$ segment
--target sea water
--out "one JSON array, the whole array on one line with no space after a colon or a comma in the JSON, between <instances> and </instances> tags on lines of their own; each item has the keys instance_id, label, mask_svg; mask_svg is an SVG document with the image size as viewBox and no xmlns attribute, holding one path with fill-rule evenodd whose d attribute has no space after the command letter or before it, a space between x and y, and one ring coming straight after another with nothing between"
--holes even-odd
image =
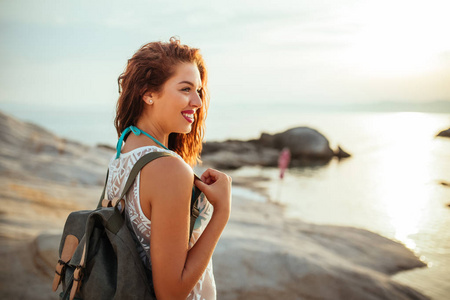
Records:
<instances>
[{"instance_id":1,"label":"sea water","mask_svg":"<svg viewBox=\"0 0 450 300\"><path fill-rule=\"evenodd\" d=\"M450 206L450 187L440 184L444 182L450 183L450 138L435 137L439 131L450 127L450 114L434 114L405 112L401 113L298 113L289 127L303 125L307 125L317 129L328 137L333 148L339 145L353 156L342 160L333 159L328 165L322 167L289 169L283 180L279 180L279 170L275 168L247 167L237 171L236 175L271 177L270 183L264 182L264 186L268 187L267 198L286 205L286 217L298 218L308 222L364 228L401 242L416 253L429 267L400 273L394 276L395 280L410 285L434 299L450 299ZM280 119L280 123L289 118L290 114Z\"/></svg>"},{"instance_id":2,"label":"sea water","mask_svg":"<svg viewBox=\"0 0 450 300\"><path fill-rule=\"evenodd\" d=\"M435 299L446 299L450 294L450 221L450 187L442 185L441 182L450 182L450 139L434 137L439 131L450 127L450 114L437 114L409 112L375 113L308 112L295 105L216 105L212 103L207 122L206 141L222 141L228 139L257 139L262 132L274 133L298 126L308 126L318 130L328 138L333 149L339 145L353 156L339 161L335 159L323 167L290 169L280 182L277 168L244 167L235 174L269 177L273 180L263 183L267 188L267 199L285 204L287 217L298 218L308 222L365 228L404 243L428 264L428 268L402 272L393 278L416 288ZM78 109L48 108L40 107L28 108L9 106L0 106L4 110L22 119L34 122L61 136L93 145L100 143L114 145L118 136L113 127L114 107L107 108L95 107ZM254 200L261 201L261 195L256 195Z\"/></svg>"}]
</instances>

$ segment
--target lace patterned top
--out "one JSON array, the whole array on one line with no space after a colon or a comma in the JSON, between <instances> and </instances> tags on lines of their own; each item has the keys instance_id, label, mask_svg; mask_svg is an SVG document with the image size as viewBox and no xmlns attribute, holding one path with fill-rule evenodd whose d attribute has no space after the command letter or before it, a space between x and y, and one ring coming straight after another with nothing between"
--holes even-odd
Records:
<instances>
[{"instance_id":1,"label":"lace patterned top","mask_svg":"<svg viewBox=\"0 0 450 300\"><path fill-rule=\"evenodd\" d=\"M133 230L138 241L138 248L142 260L147 267L151 269L150 248L151 222L144 214L141 208L139 191L140 179L140 172L136 178L133 185L128 192L126 196L126 201L125 214L128 226ZM119 158L113 157L109 164L109 173L106 192L109 200L119 196L124 187L132 168L139 158L148 153L156 151L169 152L181 158L179 155L172 151L160 148L156 146L145 146L126 153L122 153ZM216 299L216 287L213 272L212 261L210 260L208 266L198 282L187 298L194 300L205 300ZM213 212L213 206L203 197L198 200L198 206L200 213L195 223L193 232L189 244L190 249L199 238L209 222Z\"/></svg>"}]
</instances>

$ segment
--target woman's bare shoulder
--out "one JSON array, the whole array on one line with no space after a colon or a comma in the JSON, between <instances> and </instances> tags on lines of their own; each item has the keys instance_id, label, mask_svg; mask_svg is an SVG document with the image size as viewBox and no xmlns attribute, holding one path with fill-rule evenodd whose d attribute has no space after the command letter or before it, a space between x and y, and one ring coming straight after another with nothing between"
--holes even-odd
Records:
<instances>
[{"instance_id":1,"label":"woman's bare shoulder","mask_svg":"<svg viewBox=\"0 0 450 300\"><path fill-rule=\"evenodd\" d=\"M141 171L141 182L145 182L145 187L143 184L144 192L147 190L152 191L152 195L156 195L155 192L161 188L167 191L167 189L171 189L175 192L178 190L183 190L187 188L191 188L193 183L194 177L192 168L179 157L168 156L170 157L162 157L155 160L145 166Z\"/></svg>"}]
</instances>

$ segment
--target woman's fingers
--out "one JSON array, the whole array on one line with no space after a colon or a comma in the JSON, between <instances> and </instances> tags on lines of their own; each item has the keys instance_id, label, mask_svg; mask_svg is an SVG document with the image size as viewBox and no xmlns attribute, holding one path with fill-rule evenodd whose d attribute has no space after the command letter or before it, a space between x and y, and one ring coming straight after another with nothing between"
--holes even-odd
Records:
<instances>
[{"instance_id":1,"label":"woman's fingers","mask_svg":"<svg viewBox=\"0 0 450 300\"><path fill-rule=\"evenodd\" d=\"M208 169L202 174L201 179L203 181L195 180L195 185L203 192L215 209L230 212L231 196L231 178L226 174L216 170L212 169Z\"/></svg>"},{"instance_id":2,"label":"woman's fingers","mask_svg":"<svg viewBox=\"0 0 450 300\"><path fill-rule=\"evenodd\" d=\"M198 180L196 177L194 181L195 186L199 188L202 192L204 191L205 187L207 187L208 184L202 180Z\"/></svg>"},{"instance_id":3,"label":"woman's fingers","mask_svg":"<svg viewBox=\"0 0 450 300\"><path fill-rule=\"evenodd\" d=\"M210 184L212 184L218 180L221 175L226 175L216 170L209 168L203 173L201 177L202 181L203 181L209 185Z\"/></svg>"},{"instance_id":4,"label":"woman's fingers","mask_svg":"<svg viewBox=\"0 0 450 300\"><path fill-rule=\"evenodd\" d=\"M209 178L209 175L208 177L207 173L209 169L205 171L201 176L202 181L206 183L207 183L207 178Z\"/></svg>"}]
</instances>

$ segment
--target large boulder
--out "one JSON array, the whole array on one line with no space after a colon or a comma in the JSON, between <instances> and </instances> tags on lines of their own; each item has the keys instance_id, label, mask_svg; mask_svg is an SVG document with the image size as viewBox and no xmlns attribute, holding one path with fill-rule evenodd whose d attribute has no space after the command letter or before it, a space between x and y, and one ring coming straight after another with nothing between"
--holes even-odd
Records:
<instances>
[{"instance_id":1,"label":"large boulder","mask_svg":"<svg viewBox=\"0 0 450 300\"><path fill-rule=\"evenodd\" d=\"M301 159L305 158L318 159L331 159L334 155L334 151L330 148L329 143L325 136L316 130L308 127L296 127L298 128L293 128L281 133L276 134L271 136L266 134L262 138L263 145L267 145L280 150L286 147L290 149L291 155L293 159Z\"/></svg>"},{"instance_id":2,"label":"large boulder","mask_svg":"<svg viewBox=\"0 0 450 300\"><path fill-rule=\"evenodd\" d=\"M441 132L436 135L439 137L450 137L450 127L449 129L441 131Z\"/></svg>"},{"instance_id":3,"label":"large boulder","mask_svg":"<svg viewBox=\"0 0 450 300\"><path fill-rule=\"evenodd\" d=\"M202 155L203 161L218 168L235 169L247 165L256 165L274 167L278 165L278 159L280 152L283 148L289 148L291 153L291 162L290 166L304 166L313 167L327 165L334 155L340 159L351 156L340 147L334 152L330 147L329 143L326 137L316 130L308 127L297 127L274 135L262 133L259 139L246 141L230 140L223 142L209 142L204 144Z\"/></svg>"}]
</instances>

